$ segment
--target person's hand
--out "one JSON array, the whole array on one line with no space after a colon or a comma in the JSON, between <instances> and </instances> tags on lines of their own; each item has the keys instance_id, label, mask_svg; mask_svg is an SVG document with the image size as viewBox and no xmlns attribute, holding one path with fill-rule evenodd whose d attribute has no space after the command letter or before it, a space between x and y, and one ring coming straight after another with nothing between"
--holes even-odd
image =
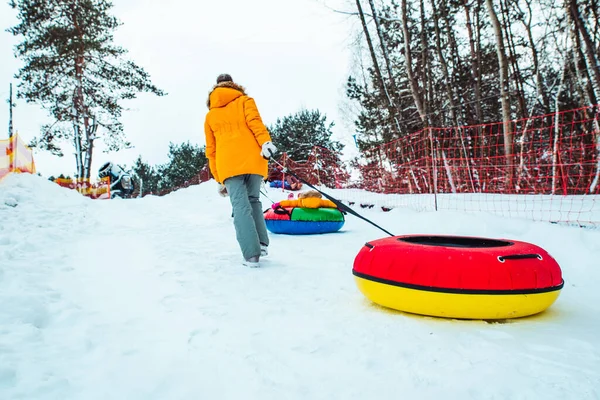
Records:
<instances>
[{"instance_id":1,"label":"person's hand","mask_svg":"<svg viewBox=\"0 0 600 400\"><path fill-rule=\"evenodd\" d=\"M277 149L270 140L266 142L262 145L261 156L266 159L267 159L271 158L277 151Z\"/></svg>"},{"instance_id":2,"label":"person's hand","mask_svg":"<svg viewBox=\"0 0 600 400\"><path fill-rule=\"evenodd\" d=\"M227 189L225 185L223 184L219 184L218 189L218 193L223 197L227 197L228 195Z\"/></svg>"}]
</instances>

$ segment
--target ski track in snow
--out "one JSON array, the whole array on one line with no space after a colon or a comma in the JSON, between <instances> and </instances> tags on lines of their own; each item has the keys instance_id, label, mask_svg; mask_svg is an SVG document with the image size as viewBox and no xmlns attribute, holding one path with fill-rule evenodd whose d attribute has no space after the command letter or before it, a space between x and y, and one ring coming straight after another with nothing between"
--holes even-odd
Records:
<instances>
[{"instance_id":1,"label":"ski track in snow","mask_svg":"<svg viewBox=\"0 0 600 400\"><path fill-rule=\"evenodd\" d=\"M270 253L259 270L242 267L228 199L219 198L213 181L159 198L105 201L94 201L32 176L9 176L0 185L0 380L0 399L290 399L440 398L495 399L600 399L599 270L600 232L477 215L443 212L429 214L396 209L389 213L358 209L362 214L395 233L449 233L506 237L535 242L548 250L562 266L566 284L556 303L542 315L496 323L429 318L387 310L371 303L358 291L351 273L353 259L364 242L384 236L381 231L349 214L341 233L302 237L271 234ZM285 198L281 190L269 189L269 198ZM263 209L271 204L263 197Z\"/></svg>"}]
</instances>

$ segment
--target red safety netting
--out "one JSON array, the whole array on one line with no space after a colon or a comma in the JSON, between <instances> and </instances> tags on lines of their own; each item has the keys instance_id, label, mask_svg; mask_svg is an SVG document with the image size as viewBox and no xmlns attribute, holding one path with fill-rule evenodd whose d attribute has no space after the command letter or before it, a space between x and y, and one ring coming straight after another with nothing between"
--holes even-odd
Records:
<instances>
[{"instance_id":1,"label":"red safety netting","mask_svg":"<svg viewBox=\"0 0 600 400\"><path fill-rule=\"evenodd\" d=\"M509 148L513 151L507 156L502 123L498 123L454 128L429 128L364 152L366 164L360 167L364 189L381 190L374 177L379 177L385 181L383 193L477 193L530 194L599 194L599 184L600 166L598 156L600 150L599 107L588 107L568 111L511 122Z\"/></svg>"},{"instance_id":2,"label":"red safety netting","mask_svg":"<svg viewBox=\"0 0 600 400\"><path fill-rule=\"evenodd\" d=\"M294 161L285 152L280 156L276 163L272 161L269 165L269 174L268 178L269 182L280 181L292 182L293 177L283 171L285 167L312 185L324 186L334 188L340 188L345 187L350 177L350 175L345 164L341 161L340 154L331 151L325 148L318 146L313 146L306 161Z\"/></svg>"},{"instance_id":3,"label":"red safety netting","mask_svg":"<svg viewBox=\"0 0 600 400\"><path fill-rule=\"evenodd\" d=\"M451 128L429 128L364 152L357 187L370 192L392 194L435 194L433 207L469 211L489 211L508 216L520 216L541 220L576 223L582 225L598 225L600 218L595 199L600 192L600 130L599 125L600 107L592 106L510 122L509 141L505 140L503 123L497 123ZM433 201L426 196L427 202Z\"/></svg>"}]
</instances>

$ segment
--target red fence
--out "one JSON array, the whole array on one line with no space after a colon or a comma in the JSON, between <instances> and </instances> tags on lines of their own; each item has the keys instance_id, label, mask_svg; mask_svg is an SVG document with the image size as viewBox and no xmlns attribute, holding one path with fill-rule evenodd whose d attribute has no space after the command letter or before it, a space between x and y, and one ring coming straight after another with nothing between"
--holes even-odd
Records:
<instances>
[{"instance_id":1,"label":"red fence","mask_svg":"<svg viewBox=\"0 0 600 400\"><path fill-rule=\"evenodd\" d=\"M340 155L320 146L313 146L307 160L301 161L294 161L285 153L280 156L278 163L269 163L269 181L286 179L283 167L288 168L310 184L335 188L340 188L345 187L350 177L346 166L341 160Z\"/></svg>"},{"instance_id":2,"label":"red fence","mask_svg":"<svg viewBox=\"0 0 600 400\"><path fill-rule=\"evenodd\" d=\"M505 141L502 123L498 123L454 128L431 128L423 130L365 152L366 165L361 166L362 186L370 190L387 193L491 193L514 194L598 194L600 189L598 183L600 168L598 155L600 151L599 107L588 107L511 122L509 140ZM375 176L385 181L383 186L375 183ZM513 149L509 154L505 148Z\"/></svg>"},{"instance_id":3,"label":"red fence","mask_svg":"<svg viewBox=\"0 0 600 400\"><path fill-rule=\"evenodd\" d=\"M435 210L484 211L504 216L581 225L600 225L600 201L596 201L600 192L600 107L592 106L510 122L509 141L505 140L503 123L497 123L451 128L428 128L364 152L352 164L358 175L351 180L347 169L340 161L340 156L322 148L315 148L314 155L302 163L296 163L284 155L279 161L311 183L336 188L357 189L336 192L340 198L368 206L378 205L384 208L407 207L419 210ZM271 179L279 172L272 167Z\"/></svg>"}]
</instances>

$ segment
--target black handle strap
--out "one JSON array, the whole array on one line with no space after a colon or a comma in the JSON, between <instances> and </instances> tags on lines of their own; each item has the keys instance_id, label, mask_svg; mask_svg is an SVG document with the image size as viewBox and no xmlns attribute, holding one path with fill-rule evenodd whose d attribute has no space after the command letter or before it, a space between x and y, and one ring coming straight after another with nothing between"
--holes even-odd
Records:
<instances>
[{"instance_id":1,"label":"black handle strap","mask_svg":"<svg viewBox=\"0 0 600 400\"><path fill-rule=\"evenodd\" d=\"M318 189L306 181L273 158L269 159L281 167L284 173L287 173L293 176L308 186L320 193L326 198L333 202L337 206L340 211L349 213L369 223L389 235L393 237L395 235L363 216L344 204L339 200Z\"/></svg>"},{"instance_id":2,"label":"black handle strap","mask_svg":"<svg viewBox=\"0 0 600 400\"><path fill-rule=\"evenodd\" d=\"M543 259L541 255L537 254L514 254L516 255L512 255L498 256L498 261L502 262L502 263L508 260L530 259L536 258L540 260L542 260Z\"/></svg>"}]
</instances>

